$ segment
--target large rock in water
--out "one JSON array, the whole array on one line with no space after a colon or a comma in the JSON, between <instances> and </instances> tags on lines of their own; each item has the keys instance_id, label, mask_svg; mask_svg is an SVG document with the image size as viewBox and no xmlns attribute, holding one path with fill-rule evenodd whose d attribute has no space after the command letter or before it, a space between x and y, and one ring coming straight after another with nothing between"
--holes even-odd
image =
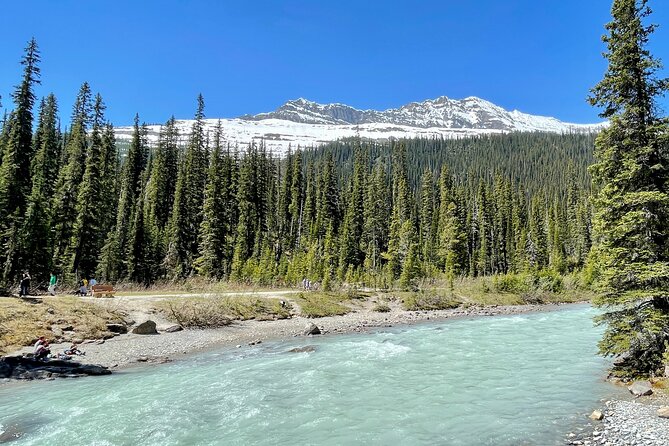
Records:
<instances>
[{"instance_id":1,"label":"large rock in water","mask_svg":"<svg viewBox=\"0 0 669 446\"><path fill-rule=\"evenodd\" d=\"M145 335L152 334L158 334L156 328L156 324L154 321L148 320L135 327L132 331L132 333L137 334Z\"/></svg>"},{"instance_id":2,"label":"large rock in water","mask_svg":"<svg viewBox=\"0 0 669 446\"><path fill-rule=\"evenodd\" d=\"M322 333L319 327L313 323L309 323L306 327L304 333L306 335L318 335Z\"/></svg>"},{"instance_id":3,"label":"large rock in water","mask_svg":"<svg viewBox=\"0 0 669 446\"><path fill-rule=\"evenodd\" d=\"M653 392L651 383L647 381L635 381L628 389L632 394L638 397L641 396L651 395Z\"/></svg>"},{"instance_id":4,"label":"large rock in water","mask_svg":"<svg viewBox=\"0 0 669 446\"><path fill-rule=\"evenodd\" d=\"M60 377L74 377L87 376L106 375L111 374L111 371L105 367L97 365L82 364L74 361L60 360L52 360L42 361L31 357L17 356L0 357L0 378L21 379L42 379Z\"/></svg>"},{"instance_id":5,"label":"large rock in water","mask_svg":"<svg viewBox=\"0 0 669 446\"><path fill-rule=\"evenodd\" d=\"M297 353L312 352L316 351L316 347L312 345L307 345L309 346L298 347L288 350L289 353Z\"/></svg>"}]
</instances>

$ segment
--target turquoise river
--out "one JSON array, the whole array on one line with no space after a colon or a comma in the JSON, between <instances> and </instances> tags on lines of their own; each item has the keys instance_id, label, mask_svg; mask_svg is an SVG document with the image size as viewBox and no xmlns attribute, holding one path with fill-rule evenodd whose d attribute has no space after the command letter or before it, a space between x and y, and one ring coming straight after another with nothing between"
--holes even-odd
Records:
<instances>
[{"instance_id":1,"label":"turquoise river","mask_svg":"<svg viewBox=\"0 0 669 446\"><path fill-rule=\"evenodd\" d=\"M607 362L596 355L596 344L602 331L591 323L595 311L586 305L571 305L552 311L519 315L470 318L398 327L362 334L304 338L199 354L170 364L135 368L104 377L0 385L0 429L14 424L26 433L12 445L429 445L562 445L567 432L585 423L588 413L617 391L604 381ZM313 344L314 352L291 353L287 350Z\"/></svg>"}]
</instances>

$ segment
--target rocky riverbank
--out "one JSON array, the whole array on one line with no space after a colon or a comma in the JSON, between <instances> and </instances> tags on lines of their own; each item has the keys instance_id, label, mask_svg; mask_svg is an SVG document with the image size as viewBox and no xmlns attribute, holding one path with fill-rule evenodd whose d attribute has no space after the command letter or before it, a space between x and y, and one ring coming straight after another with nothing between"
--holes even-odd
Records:
<instances>
[{"instance_id":1,"label":"rocky riverbank","mask_svg":"<svg viewBox=\"0 0 669 446\"><path fill-rule=\"evenodd\" d=\"M213 329L188 329L171 332L167 330L171 325L164 321L158 324L158 334L137 334L130 332L104 340L85 340L80 347L86 354L75 359L87 364L98 364L114 370L140 363L160 363L183 358L191 354L214 348L233 348L244 345L255 345L270 340L288 339L301 336L309 336L305 332L307 326L312 323L316 324L324 335L343 333L361 332L381 327L389 327L426 321L441 320L452 318L506 315L553 310L557 305L521 305L510 306L472 307L433 311L407 311L397 308L385 313L364 309L344 315L312 319L296 316L291 318L271 321L236 321L225 327ZM70 344L51 344L51 352L60 352L68 348ZM28 353L30 349L26 348L16 353Z\"/></svg>"},{"instance_id":2,"label":"rocky riverbank","mask_svg":"<svg viewBox=\"0 0 669 446\"><path fill-rule=\"evenodd\" d=\"M0 379L19 379L23 380L40 379L67 378L73 378L85 376L95 376L112 374L108 368L97 365L89 364L82 364L76 361L62 360L52 360L44 361L24 356L7 356L0 359Z\"/></svg>"},{"instance_id":3,"label":"rocky riverbank","mask_svg":"<svg viewBox=\"0 0 669 446\"><path fill-rule=\"evenodd\" d=\"M566 440L566 444L584 446L669 446L669 394L654 394L652 395L640 395L636 397L630 395L629 399L606 401L602 410L593 411L593 422L580 434L569 434ZM601 420L595 419L601 416Z\"/></svg>"}]
</instances>

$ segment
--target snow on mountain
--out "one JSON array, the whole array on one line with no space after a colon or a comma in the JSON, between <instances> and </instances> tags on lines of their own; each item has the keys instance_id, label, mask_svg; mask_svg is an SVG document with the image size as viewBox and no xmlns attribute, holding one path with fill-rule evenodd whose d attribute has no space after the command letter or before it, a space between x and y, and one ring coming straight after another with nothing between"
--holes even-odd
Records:
<instances>
[{"instance_id":1,"label":"snow on mountain","mask_svg":"<svg viewBox=\"0 0 669 446\"><path fill-rule=\"evenodd\" d=\"M365 139L382 140L419 137L435 138L454 138L495 133L541 131L558 133L591 132L602 128L606 124L574 124L561 122L555 118L525 114L516 110L508 111L488 101L475 97L456 100L443 96L435 99L410 103L399 108L382 111L370 110L359 110L343 104L319 104L302 98L289 101L273 112L242 116L234 119L221 119L224 141L240 148L252 142L263 142L269 151L279 154L285 153L289 147L312 147L343 138L357 136ZM177 125L184 140L191 131L192 120L179 120ZM132 127L116 127L116 136L121 140L131 139ZM154 143L158 140L160 125L151 125L149 129L149 140ZM206 119L205 128L212 136L218 119Z\"/></svg>"}]
</instances>

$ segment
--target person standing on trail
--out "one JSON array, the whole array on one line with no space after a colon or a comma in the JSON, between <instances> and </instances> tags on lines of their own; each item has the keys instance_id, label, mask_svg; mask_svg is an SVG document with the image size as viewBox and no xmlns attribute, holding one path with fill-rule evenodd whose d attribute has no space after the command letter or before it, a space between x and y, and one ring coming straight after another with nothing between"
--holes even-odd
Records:
<instances>
[{"instance_id":1,"label":"person standing on trail","mask_svg":"<svg viewBox=\"0 0 669 446\"><path fill-rule=\"evenodd\" d=\"M50 276L48 291L51 296L55 296L56 295L55 290L57 283L57 277L56 275L53 271Z\"/></svg>"},{"instance_id":2,"label":"person standing on trail","mask_svg":"<svg viewBox=\"0 0 669 446\"><path fill-rule=\"evenodd\" d=\"M92 276L89 282L88 281L89 289L89 294L93 295L93 288L96 284L97 286L97 280L93 277Z\"/></svg>"},{"instance_id":3,"label":"person standing on trail","mask_svg":"<svg viewBox=\"0 0 669 446\"><path fill-rule=\"evenodd\" d=\"M28 271L26 270L23 274L22 278L20 282L20 292L19 294L21 297L26 296L29 294L30 283L31 277Z\"/></svg>"}]
</instances>

